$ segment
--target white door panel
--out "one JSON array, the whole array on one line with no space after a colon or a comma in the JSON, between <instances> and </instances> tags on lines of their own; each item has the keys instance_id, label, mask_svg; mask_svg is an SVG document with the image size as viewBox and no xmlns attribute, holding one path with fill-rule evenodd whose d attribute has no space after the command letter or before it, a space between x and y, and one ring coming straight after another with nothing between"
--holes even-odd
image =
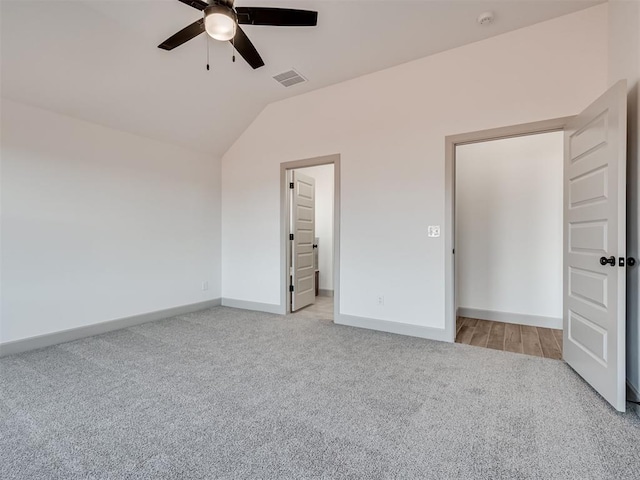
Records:
<instances>
[{"instance_id":1,"label":"white door panel","mask_svg":"<svg viewBox=\"0 0 640 480\"><path fill-rule=\"evenodd\" d=\"M291 203L292 207L292 230L294 238L291 243L292 261L291 277L293 289L291 296L291 310L295 311L315 302L315 276L313 247L315 235L315 179L293 170L292 175L293 190Z\"/></svg>"},{"instance_id":2,"label":"white door panel","mask_svg":"<svg viewBox=\"0 0 640 480\"><path fill-rule=\"evenodd\" d=\"M625 267L619 265L619 259L626 257L626 82L622 81L615 85L582 113L570 121L565 130L564 193L564 336L563 355L568 364L618 410L625 411L625 304L626 298ZM606 260L615 256L613 264L602 264L601 259Z\"/></svg>"}]
</instances>

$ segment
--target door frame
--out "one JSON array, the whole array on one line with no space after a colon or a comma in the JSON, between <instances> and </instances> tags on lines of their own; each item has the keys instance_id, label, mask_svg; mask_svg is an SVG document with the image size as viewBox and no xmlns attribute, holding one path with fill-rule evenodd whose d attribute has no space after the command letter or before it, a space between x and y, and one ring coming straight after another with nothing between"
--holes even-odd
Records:
<instances>
[{"instance_id":1,"label":"door frame","mask_svg":"<svg viewBox=\"0 0 640 480\"><path fill-rule=\"evenodd\" d=\"M281 269L280 273L281 281L281 299L280 306L283 314L291 313L291 305L288 281L290 266L291 247L289 237L289 226L290 202L287 176L289 170L333 164L334 168L334 197L333 218L334 222L333 231L333 275L334 307L334 321L340 310L340 191L340 153L292 161L280 163L281 211L280 219L281 227Z\"/></svg>"},{"instance_id":2,"label":"door frame","mask_svg":"<svg viewBox=\"0 0 640 480\"><path fill-rule=\"evenodd\" d=\"M456 290L455 261L454 251L455 245L455 187L456 146L510 138L546 133L564 130L566 125L574 116L558 118L509 126L453 135L445 137L445 224L443 232L444 237L445 257L445 338L454 343L456 334Z\"/></svg>"}]
</instances>

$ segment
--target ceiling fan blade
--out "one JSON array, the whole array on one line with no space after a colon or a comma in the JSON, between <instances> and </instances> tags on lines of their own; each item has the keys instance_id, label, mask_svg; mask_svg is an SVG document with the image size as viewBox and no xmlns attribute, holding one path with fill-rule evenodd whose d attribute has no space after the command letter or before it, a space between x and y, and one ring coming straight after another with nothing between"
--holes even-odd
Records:
<instances>
[{"instance_id":1,"label":"ceiling fan blade","mask_svg":"<svg viewBox=\"0 0 640 480\"><path fill-rule=\"evenodd\" d=\"M204 19L199 19L199 20L191 24L175 34L163 42L157 47L166 50L171 50L185 43L195 37L199 35L205 31Z\"/></svg>"},{"instance_id":2,"label":"ceiling fan blade","mask_svg":"<svg viewBox=\"0 0 640 480\"><path fill-rule=\"evenodd\" d=\"M292 9L261 7L237 7L236 10L239 24L261 25L280 26L316 26L317 22L318 12L315 11Z\"/></svg>"},{"instance_id":3,"label":"ceiling fan blade","mask_svg":"<svg viewBox=\"0 0 640 480\"><path fill-rule=\"evenodd\" d=\"M201 11L205 9L209 5L207 1L205 0L178 0L181 2L185 4Z\"/></svg>"},{"instance_id":4,"label":"ceiling fan blade","mask_svg":"<svg viewBox=\"0 0 640 480\"><path fill-rule=\"evenodd\" d=\"M240 26L237 26L234 39L231 41L238 52L254 70L263 66L264 66L264 62L255 47Z\"/></svg>"}]
</instances>

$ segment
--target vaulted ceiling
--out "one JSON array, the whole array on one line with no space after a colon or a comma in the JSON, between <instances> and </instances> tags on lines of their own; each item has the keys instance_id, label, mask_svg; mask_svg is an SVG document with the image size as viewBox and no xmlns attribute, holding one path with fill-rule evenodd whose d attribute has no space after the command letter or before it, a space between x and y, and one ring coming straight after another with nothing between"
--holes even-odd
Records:
<instances>
[{"instance_id":1,"label":"vaulted ceiling","mask_svg":"<svg viewBox=\"0 0 640 480\"><path fill-rule=\"evenodd\" d=\"M277 6L318 10L320 24L314 28L289 28L244 26L266 63L265 67L253 71L239 56L235 64L231 62L232 46L209 39L211 71L205 70L207 43L203 35L170 52L158 49L157 44L200 17L200 12L176 0L76 0L64 1L1 0L1 96L104 125L218 155L223 154L266 105L272 102L579 10L603 2L599 0L426 0L422 1L388 0L237 0L237 6ZM280 85L271 77L292 68L300 72L310 81L288 88ZM495 21L487 26L478 25L475 18L487 9L495 12Z\"/></svg>"}]
</instances>

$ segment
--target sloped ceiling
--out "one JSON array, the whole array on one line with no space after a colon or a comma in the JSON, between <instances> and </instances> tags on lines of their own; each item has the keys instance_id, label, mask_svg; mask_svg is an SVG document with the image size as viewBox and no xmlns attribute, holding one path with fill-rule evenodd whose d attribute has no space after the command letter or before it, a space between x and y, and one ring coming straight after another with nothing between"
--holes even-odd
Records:
<instances>
[{"instance_id":1,"label":"sloped ceiling","mask_svg":"<svg viewBox=\"0 0 640 480\"><path fill-rule=\"evenodd\" d=\"M207 41L203 35L170 52L156 48L159 43L200 16L199 12L175 0L98 0L42 1L2 0L1 8L1 94L5 97L118 129L182 145L192 149L222 155L267 104L272 102L579 10L603 2L599 0L504 0L500 1L309 0L237 0L237 6L276 6L311 9L319 11L319 25L315 28L286 28L246 26L245 30L265 60L266 66L254 72L241 58L231 63L231 45L209 40L211 71L205 70ZM293 67L308 78L309 82L289 88L282 87L271 77ZM495 12L495 22L488 26L477 25L476 17L486 9Z\"/></svg>"}]
</instances>

